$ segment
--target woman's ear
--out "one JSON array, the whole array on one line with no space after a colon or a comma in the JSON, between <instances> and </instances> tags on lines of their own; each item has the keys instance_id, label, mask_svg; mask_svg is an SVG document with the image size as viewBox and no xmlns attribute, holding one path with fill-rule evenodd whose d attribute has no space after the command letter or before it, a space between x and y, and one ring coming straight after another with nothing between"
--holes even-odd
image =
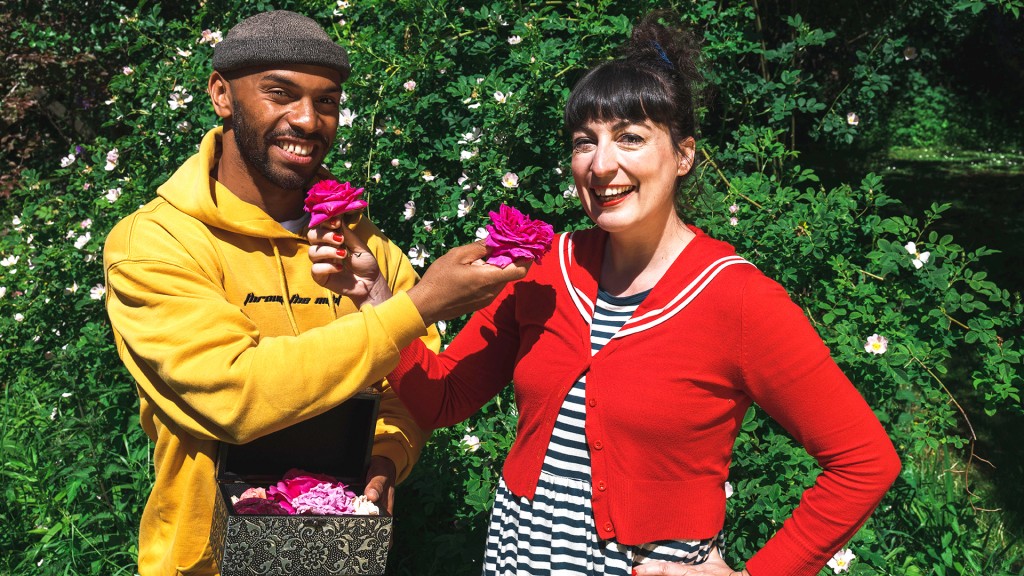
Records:
<instances>
[{"instance_id":1,"label":"woman's ear","mask_svg":"<svg viewBox=\"0 0 1024 576\"><path fill-rule=\"evenodd\" d=\"M208 92L215 112L221 119L229 119L232 115L232 104L231 87L228 81L221 73L214 71L209 78L208 87Z\"/></svg>"},{"instance_id":2,"label":"woman's ear","mask_svg":"<svg viewBox=\"0 0 1024 576\"><path fill-rule=\"evenodd\" d=\"M692 137L688 137L678 145L678 156L679 160L677 170L677 176L684 176L688 174L693 166L695 155L695 139Z\"/></svg>"}]
</instances>

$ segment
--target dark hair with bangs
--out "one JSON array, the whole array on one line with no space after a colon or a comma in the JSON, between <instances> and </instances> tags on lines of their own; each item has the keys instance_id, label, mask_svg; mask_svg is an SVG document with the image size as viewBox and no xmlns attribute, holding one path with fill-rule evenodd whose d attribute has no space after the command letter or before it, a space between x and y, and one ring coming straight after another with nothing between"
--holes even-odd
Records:
<instances>
[{"instance_id":1,"label":"dark hair with bangs","mask_svg":"<svg viewBox=\"0 0 1024 576\"><path fill-rule=\"evenodd\" d=\"M668 126L675 144L689 137L696 137L698 129L696 110L700 104L704 78L698 67L701 56L699 41L692 31L679 25L670 27L660 22L680 22L679 18L666 11L657 11L645 16L633 29L630 40L620 49L622 56L595 66L577 82L567 103L564 117L566 130L571 133L590 120L624 119L631 121L649 120Z\"/></svg>"},{"instance_id":2,"label":"dark hair with bangs","mask_svg":"<svg viewBox=\"0 0 1024 576\"><path fill-rule=\"evenodd\" d=\"M566 132L570 135L589 121L625 120L637 123L648 120L668 127L673 144L677 146L689 137L697 137L699 129L697 111L703 100L704 78L699 69L701 55L700 42L692 31L679 24L671 28L661 22L681 23L681 19L669 12L659 11L645 16L633 29L630 40L622 47L618 58L600 64L588 71L576 84L566 105L564 120ZM677 191L677 203L682 209L685 202ZM681 184L685 177L681 177L677 183Z\"/></svg>"},{"instance_id":3,"label":"dark hair with bangs","mask_svg":"<svg viewBox=\"0 0 1024 576\"><path fill-rule=\"evenodd\" d=\"M688 125L676 126L681 116L671 93L658 75L652 71L623 60L614 60L594 68L576 85L568 102L565 112L566 129L571 133L587 122L594 120L604 121L623 120L638 123L648 120L679 130L672 134L674 144L693 134L694 128L692 121Z\"/></svg>"}]
</instances>

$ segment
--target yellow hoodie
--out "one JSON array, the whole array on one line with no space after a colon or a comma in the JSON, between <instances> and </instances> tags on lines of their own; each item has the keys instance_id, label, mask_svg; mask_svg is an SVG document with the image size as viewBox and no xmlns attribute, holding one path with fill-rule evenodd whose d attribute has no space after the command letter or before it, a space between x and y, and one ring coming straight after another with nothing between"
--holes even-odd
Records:
<instances>
[{"instance_id":1,"label":"yellow hoodie","mask_svg":"<svg viewBox=\"0 0 1024 576\"><path fill-rule=\"evenodd\" d=\"M311 279L307 240L287 230L260 209L241 200L210 176L218 158L222 130L216 127L203 138L199 152L184 163L158 191L159 196L119 223L110 233L104 250L108 310L120 356L137 382L142 427L154 441L155 482L142 517L139 548L139 574L216 574L208 541L217 490L214 470L218 442L244 443L322 413L383 378L397 365L400 350L422 335L436 351L440 340L432 327L428 330L405 292L419 279L404 253L363 216L349 228L367 243L396 296L381 305L357 308L346 298L338 299ZM373 453L394 460L400 481L407 476L426 437L385 382Z\"/></svg>"}]
</instances>

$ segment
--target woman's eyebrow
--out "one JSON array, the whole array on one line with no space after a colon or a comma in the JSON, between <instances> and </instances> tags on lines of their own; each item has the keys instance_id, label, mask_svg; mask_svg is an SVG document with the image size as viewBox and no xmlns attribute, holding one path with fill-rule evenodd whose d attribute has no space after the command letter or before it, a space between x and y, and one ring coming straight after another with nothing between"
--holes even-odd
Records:
<instances>
[{"instance_id":1,"label":"woman's eyebrow","mask_svg":"<svg viewBox=\"0 0 1024 576\"><path fill-rule=\"evenodd\" d=\"M646 122L638 122L626 119L623 119L616 122L612 125L612 130L620 130L629 126L633 125L642 126L646 124Z\"/></svg>"}]
</instances>

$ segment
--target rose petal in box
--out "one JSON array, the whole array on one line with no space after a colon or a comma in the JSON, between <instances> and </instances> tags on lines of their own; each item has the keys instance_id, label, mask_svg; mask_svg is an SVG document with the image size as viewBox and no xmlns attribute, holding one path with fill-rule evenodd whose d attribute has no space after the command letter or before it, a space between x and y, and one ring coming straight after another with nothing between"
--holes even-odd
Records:
<instances>
[{"instance_id":1,"label":"rose petal in box","mask_svg":"<svg viewBox=\"0 0 1024 576\"><path fill-rule=\"evenodd\" d=\"M371 390L357 395L335 408L316 417L244 445L222 445L218 454L217 473L220 496L217 501L210 541L222 576L247 575L380 575L384 573L392 530L392 518L383 514L379 516L329 515L286 515L236 514L230 500L252 487L266 487L276 483L289 470L296 468L333 476L359 494L363 489L371 452L380 396Z\"/></svg>"}]
</instances>

